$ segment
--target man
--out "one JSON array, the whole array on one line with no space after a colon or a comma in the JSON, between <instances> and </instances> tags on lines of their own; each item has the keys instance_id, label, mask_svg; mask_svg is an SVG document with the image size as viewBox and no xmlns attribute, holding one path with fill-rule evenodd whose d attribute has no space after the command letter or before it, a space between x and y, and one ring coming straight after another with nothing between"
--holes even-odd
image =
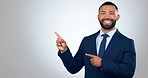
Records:
<instances>
[{"instance_id":1,"label":"man","mask_svg":"<svg viewBox=\"0 0 148 78\"><path fill-rule=\"evenodd\" d=\"M128 38L120 33L116 27L115 26L117 20L118 22L119 17L118 10L117 6L114 3L110 2L104 2L99 8L98 20L99 20L101 27L101 29L96 33L86 37L83 39L79 48L79 49L74 57L72 55L66 43L62 37L57 33L55 31L55 33L57 36L58 37L56 43L59 50L58 54L59 56L62 60L64 65L70 73L74 74L81 70L82 67L85 66L85 78L132 78L134 74L136 65L136 55L135 51L134 44L133 40Z\"/></svg>"}]
</instances>

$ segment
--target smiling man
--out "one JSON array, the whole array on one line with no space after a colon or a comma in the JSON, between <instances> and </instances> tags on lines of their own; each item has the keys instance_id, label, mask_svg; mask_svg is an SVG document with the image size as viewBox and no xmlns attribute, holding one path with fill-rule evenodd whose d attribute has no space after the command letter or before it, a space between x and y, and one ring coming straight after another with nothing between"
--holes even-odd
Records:
<instances>
[{"instance_id":1,"label":"smiling man","mask_svg":"<svg viewBox=\"0 0 148 78\"><path fill-rule=\"evenodd\" d=\"M120 16L118 13L118 8L114 3L110 2L104 2L99 8L98 19L100 23L101 27L101 29L97 32L89 36L85 37L84 38L81 43L79 49L74 57L72 55L66 43L62 37L57 33L55 33L57 36L58 37L56 43L59 50L58 54L59 56L62 60L64 65L70 73L74 74L78 72L82 69L83 66L85 66L85 78L132 78L134 74L136 65L136 54L133 40L121 34L116 27L116 23L120 17Z\"/></svg>"}]
</instances>

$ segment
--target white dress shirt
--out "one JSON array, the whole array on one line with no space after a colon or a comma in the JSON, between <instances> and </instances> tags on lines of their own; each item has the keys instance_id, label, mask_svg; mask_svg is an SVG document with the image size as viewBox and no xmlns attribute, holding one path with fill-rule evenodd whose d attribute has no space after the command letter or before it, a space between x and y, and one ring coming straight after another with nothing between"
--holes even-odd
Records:
<instances>
[{"instance_id":1,"label":"white dress shirt","mask_svg":"<svg viewBox=\"0 0 148 78\"><path fill-rule=\"evenodd\" d=\"M100 32L98 35L96 39L96 43L97 55L99 54L100 45L103 38L104 37L100 35L104 34L101 29ZM106 33L110 36L106 38L106 42L105 49L106 49L109 43L112 38L112 37L115 33L117 30L116 28L113 30L108 33Z\"/></svg>"}]
</instances>

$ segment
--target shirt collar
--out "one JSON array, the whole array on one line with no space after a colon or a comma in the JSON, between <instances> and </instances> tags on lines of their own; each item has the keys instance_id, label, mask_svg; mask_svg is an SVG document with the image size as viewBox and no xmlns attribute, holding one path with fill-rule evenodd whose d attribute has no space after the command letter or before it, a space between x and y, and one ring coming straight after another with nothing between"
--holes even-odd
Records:
<instances>
[{"instance_id":1,"label":"shirt collar","mask_svg":"<svg viewBox=\"0 0 148 78\"><path fill-rule=\"evenodd\" d=\"M112 37L115 33L117 30L117 28L115 28L115 29L107 33L109 36L110 37ZM101 37L102 34L104 34L101 29L100 32L99 36Z\"/></svg>"}]
</instances>

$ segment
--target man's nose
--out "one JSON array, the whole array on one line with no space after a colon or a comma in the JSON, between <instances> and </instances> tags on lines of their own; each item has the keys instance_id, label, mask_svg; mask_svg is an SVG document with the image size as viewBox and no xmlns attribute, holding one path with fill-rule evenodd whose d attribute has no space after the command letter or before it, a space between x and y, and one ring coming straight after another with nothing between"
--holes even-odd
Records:
<instances>
[{"instance_id":1,"label":"man's nose","mask_svg":"<svg viewBox=\"0 0 148 78\"><path fill-rule=\"evenodd\" d=\"M106 13L105 16L105 18L109 18L110 17L108 13Z\"/></svg>"}]
</instances>

